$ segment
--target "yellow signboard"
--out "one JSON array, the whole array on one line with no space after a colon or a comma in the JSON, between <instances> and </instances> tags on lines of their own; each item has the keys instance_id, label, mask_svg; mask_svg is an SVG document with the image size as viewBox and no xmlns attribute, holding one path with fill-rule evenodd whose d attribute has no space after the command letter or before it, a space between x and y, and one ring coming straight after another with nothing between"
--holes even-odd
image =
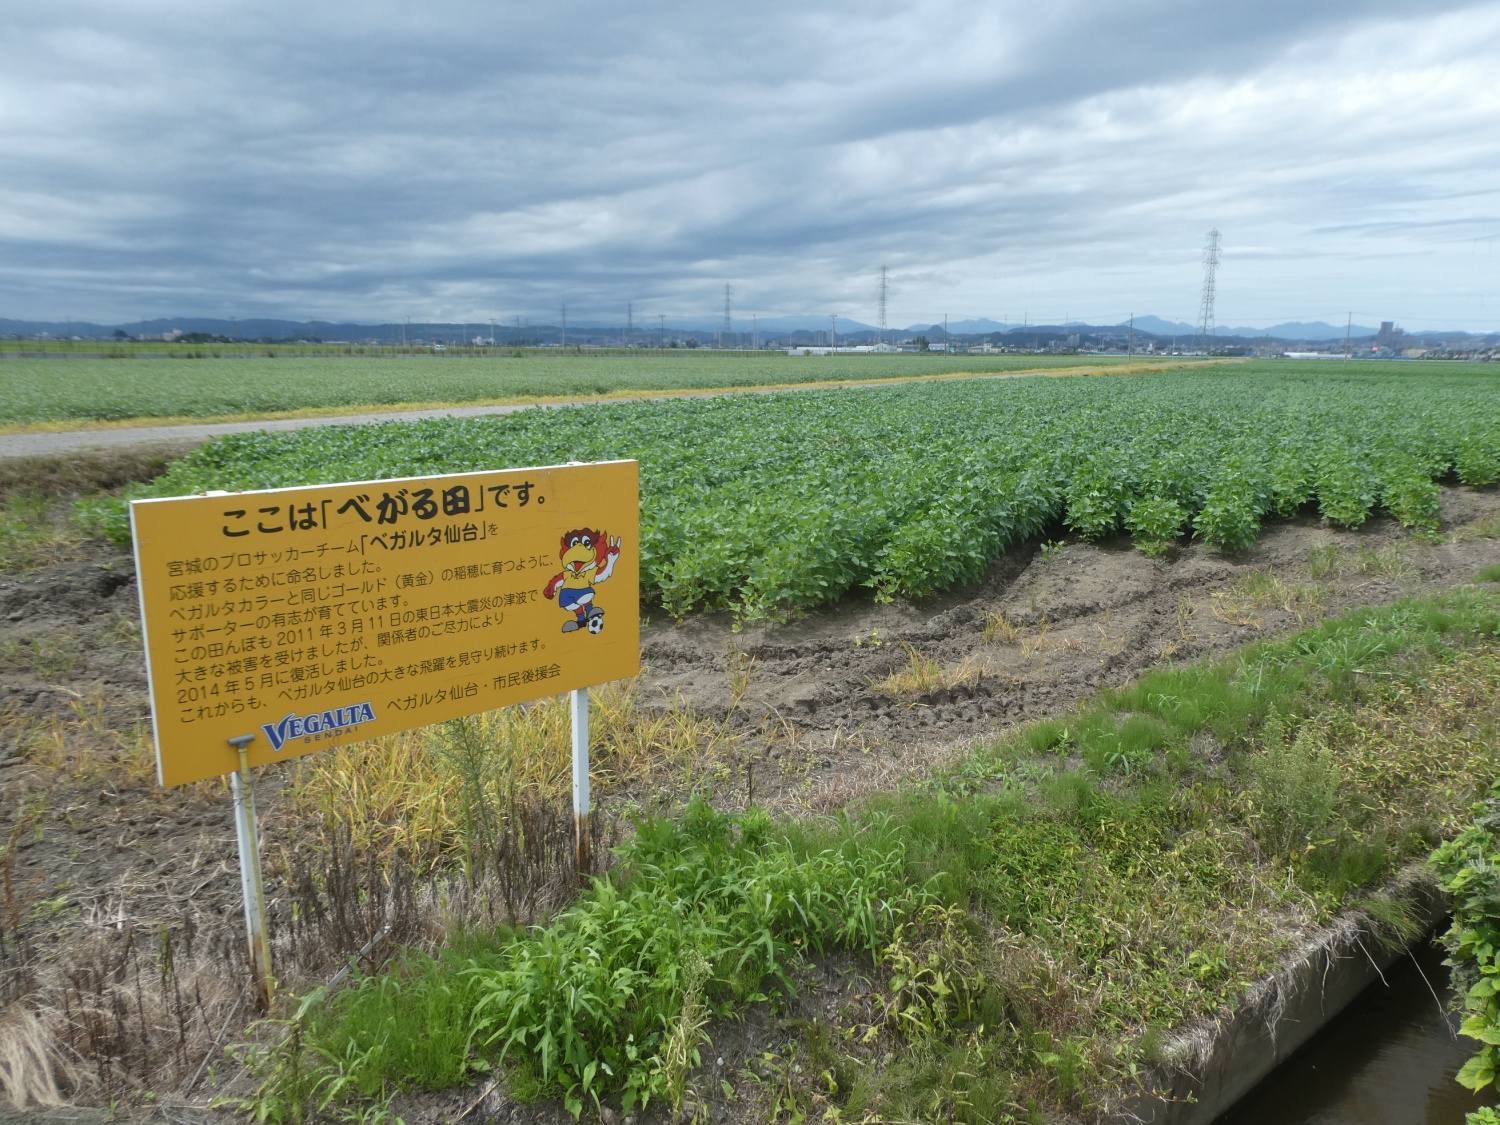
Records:
<instances>
[{"instance_id":1,"label":"yellow signboard","mask_svg":"<svg viewBox=\"0 0 1500 1125\"><path fill-rule=\"evenodd\" d=\"M248 763L257 765L637 674L639 670L639 514L637 462L622 461L131 502L131 513L161 785L180 785L238 770L240 758L228 739L253 734Z\"/></svg>"}]
</instances>

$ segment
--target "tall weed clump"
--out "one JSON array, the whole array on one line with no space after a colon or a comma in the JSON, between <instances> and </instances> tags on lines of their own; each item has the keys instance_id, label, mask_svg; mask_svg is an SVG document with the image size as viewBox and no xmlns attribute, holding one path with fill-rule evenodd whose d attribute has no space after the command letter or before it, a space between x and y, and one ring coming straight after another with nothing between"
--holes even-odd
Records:
<instances>
[{"instance_id":1,"label":"tall weed clump","mask_svg":"<svg viewBox=\"0 0 1500 1125\"><path fill-rule=\"evenodd\" d=\"M1305 725L1290 738L1280 718L1273 716L1262 732L1262 750L1251 759L1252 799L1256 808L1257 835L1273 855L1284 856L1302 849L1328 824L1338 806L1338 775L1330 760L1331 752L1312 725Z\"/></svg>"},{"instance_id":2,"label":"tall weed clump","mask_svg":"<svg viewBox=\"0 0 1500 1125\"><path fill-rule=\"evenodd\" d=\"M626 1109L681 1097L683 1077L697 1051L707 1019L791 986L791 974L804 957L837 947L879 956L899 924L933 897L907 878L904 848L885 820L815 829L783 830L758 808L732 816L694 799L678 820L647 819L618 853L621 865L615 877L597 879L585 895L551 924L512 938L461 963L411 953L395 975L359 979L307 1018L306 1029L313 1068L338 1075L335 1086L369 1098L412 1084L444 1085L493 1062L509 1066L513 1086L537 1095L560 1094L573 1115L616 1096ZM280 1105L286 1098L270 1087L278 1070L267 1066L260 1105ZM435 1013L433 1029L394 1033L421 1011Z\"/></svg>"}]
</instances>

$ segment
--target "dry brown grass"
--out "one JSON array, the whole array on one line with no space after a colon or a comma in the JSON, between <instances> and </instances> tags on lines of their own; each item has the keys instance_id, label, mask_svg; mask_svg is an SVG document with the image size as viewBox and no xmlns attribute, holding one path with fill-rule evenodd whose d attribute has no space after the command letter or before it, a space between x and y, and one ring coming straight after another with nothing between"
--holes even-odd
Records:
<instances>
[{"instance_id":1,"label":"dry brown grass","mask_svg":"<svg viewBox=\"0 0 1500 1125\"><path fill-rule=\"evenodd\" d=\"M1453 542L1461 542L1477 540L1491 540L1500 538L1500 511L1488 514L1455 529L1452 534Z\"/></svg>"},{"instance_id":2,"label":"dry brown grass","mask_svg":"<svg viewBox=\"0 0 1500 1125\"><path fill-rule=\"evenodd\" d=\"M16 1110L24 1110L30 1105L53 1107L65 1104L58 1083L59 1072L67 1069L51 1029L26 1002L17 1001L0 1010L0 1088Z\"/></svg>"},{"instance_id":3,"label":"dry brown grass","mask_svg":"<svg viewBox=\"0 0 1500 1125\"><path fill-rule=\"evenodd\" d=\"M0 497L19 495L39 495L51 497L71 497L112 491L130 483L150 481L163 473L170 461L194 446L197 442L174 442L134 448L60 455L0 459Z\"/></svg>"},{"instance_id":4,"label":"dry brown grass","mask_svg":"<svg viewBox=\"0 0 1500 1125\"><path fill-rule=\"evenodd\" d=\"M935 659L928 656L904 641L902 646L907 654L906 665L897 668L882 678L871 682L872 689L891 698L911 701L959 687L975 687L987 672L987 664L980 654L972 654L956 664L945 666Z\"/></svg>"},{"instance_id":5,"label":"dry brown grass","mask_svg":"<svg viewBox=\"0 0 1500 1125\"><path fill-rule=\"evenodd\" d=\"M987 644L1013 645L1019 641L1022 630L1018 625L1010 620L1003 611L991 611L984 614L983 642Z\"/></svg>"},{"instance_id":6,"label":"dry brown grass","mask_svg":"<svg viewBox=\"0 0 1500 1125\"><path fill-rule=\"evenodd\" d=\"M100 687L83 693L67 690L69 717L52 716L24 730L24 742L18 740L31 764L76 780L139 788L155 785L155 754L146 716L141 715L122 727L118 717L110 713L110 699Z\"/></svg>"},{"instance_id":7,"label":"dry brown grass","mask_svg":"<svg viewBox=\"0 0 1500 1125\"><path fill-rule=\"evenodd\" d=\"M571 724L566 696L524 706L490 712L452 724L336 747L300 760L281 793L277 815L283 835L298 838L339 827L351 833L354 848L361 854L402 856L428 871L461 853L474 815L496 815L502 822L523 795L545 802L564 801L571 783ZM645 706L637 681L623 681L591 690L591 781L595 796L606 797L674 773L690 787L697 772L734 755L739 737L723 724L698 716L679 699L664 699L658 707Z\"/></svg>"},{"instance_id":8,"label":"dry brown grass","mask_svg":"<svg viewBox=\"0 0 1500 1125\"><path fill-rule=\"evenodd\" d=\"M1230 614L1248 614L1249 609L1274 609L1297 614L1299 619L1318 614L1323 609L1326 597L1326 590L1319 584L1307 585L1288 581L1270 569L1257 569L1239 578L1222 595L1220 602Z\"/></svg>"},{"instance_id":9,"label":"dry brown grass","mask_svg":"<svg viewBox=\"0 0 1500 1125\"><path fill-rule=\"evenodd\" d=\"M93 1088L106 1092L145 1089L161 1092L181 1085L210 1054L229 1020L253 1014L241 998L246 985L242 935L225 932L208 941L200 940L189 922L159 932L148 939L129 927L89 926L74 934L60 954L44 993L58 1015L55 1034L71 1056L89 1061L89 1072L75 1071L70 1080L76 1088Z\"/></svg>"},{"instance_id":10,"label":"dry brown grass","mask_svg":"<svg viewBox=\"0 0 1500 1125\"><path fill-rule=\"evenodd\" d=\"M1028 662L1045 652L1050 640L1051 623L1045 615L1041 619L1036 632L1021 637L1021 656Z\"/></svg>"},{"instance_id":11,"label":"dry brown grass","mask_svg":"<svg viewBox=\"0 0 1500 1125\"><path fill-rule=\"evenodd\" d=\"M1215 591L1211 596L1213 605L1212 611L1214 618L1222 623L1261 630L1264 626L1264 619L1254 612L1254 603L1232 590Z\"/></svg>"},{"instance_id":12,"label":"dry brown grass","mask_svg":"<svg viewBox=\"0 0 1500 1125\"><path fill-rule=\"evenodd\" d=\"M1107 622L1095 626L1100 635L1099 648L1100 653L1106 658L1112 658L1123 654L1127 646L1127 636L1111 634L1106 626Z\"/></svg>"}]
</instances>

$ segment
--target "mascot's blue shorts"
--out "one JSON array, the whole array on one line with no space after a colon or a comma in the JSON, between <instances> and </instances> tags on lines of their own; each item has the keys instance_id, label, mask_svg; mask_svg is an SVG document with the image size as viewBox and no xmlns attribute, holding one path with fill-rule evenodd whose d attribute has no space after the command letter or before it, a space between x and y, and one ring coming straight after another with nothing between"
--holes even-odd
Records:
<instances>
[{"instance_id":1,"label":"mascot's blue shorts","mask_svg":"<svg viewBox=\"0 0 1500 1125\"><path fill-rule=\"evenodd\" d=\"M558 594L558 605L564 610L576 612L580 601L587 603L592 601L593 591L588 589L562 588Z\"/></svg>"}]
</instances>

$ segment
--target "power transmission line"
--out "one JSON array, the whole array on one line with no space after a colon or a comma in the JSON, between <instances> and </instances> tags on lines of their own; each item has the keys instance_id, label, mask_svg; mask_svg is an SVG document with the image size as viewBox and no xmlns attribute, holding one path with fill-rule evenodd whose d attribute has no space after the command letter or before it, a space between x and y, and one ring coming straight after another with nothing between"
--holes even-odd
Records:
<instances>
[{"instance_id":1,"label":"power transmission line","mask_svg":"<svg viewBox=\"0 0 1500 1125\"><path fill-rule=\"evenodd\" d=\"M883 344L887 323L887 304L888 272L887 267L883 264L880 269L878 320L878 343Z\"/></svg>"}]
</instances>

